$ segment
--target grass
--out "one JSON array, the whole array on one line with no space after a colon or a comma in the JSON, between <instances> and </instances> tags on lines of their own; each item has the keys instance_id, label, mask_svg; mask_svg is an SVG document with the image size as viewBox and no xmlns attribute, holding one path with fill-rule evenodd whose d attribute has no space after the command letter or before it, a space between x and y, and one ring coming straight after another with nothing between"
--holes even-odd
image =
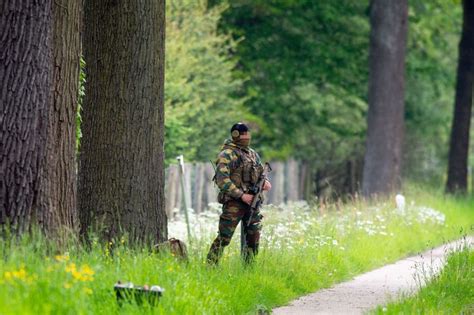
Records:
<instances>
[{"instance_id":1,"label":"grass","mask_svg":"<svg viewBox=\"0 0 474 315\"><path fill-rule=\"evenodd\" d=\"M94 241L91 250L86 250L73 241L66 249L58 249L40 236L25 236L20 241L4 240L0 242L0 313L5 314L154 314L243 314L269 311L275 306L284 304L299 296L347 279L355 275L466 234L474 222L473 199L446 197L437 193L428 193L419 188L409 187L407 202L415 201L404 212L396 211L391 201L368 205L360 200L342 206L312 207L295 204L286 209L267 206L260 254L254 264L246 267L240 262L238 235L235 236L220 265L214 269L203 263L213 235L204 236L192 244L189 263L178 262L172 256L154 253L145 248L129 248L126 239L118 240L113 244L104 244ZM118 279L139 284L158 284L166 290L158 306L128 304L118 307L112 288ZM416 206L423 205L440 211L424 208Z\"/></svg>"},{"instance_id":2,"label":"grass","mask_svg":"<svg viewBox=\"0 0 474 315\"><path fill-rule=\"evenodd\" d=\"M412 296L407 295L399 301L391 303L386 306L377 308L373 313L376 314L474 314L474 251L465 247L463 250L450 254L445 267L440 274L432 277L428 274L420 274L420 283L427 282L427 286L422 286L416 295Z\"/></svg>"}]
</instances>

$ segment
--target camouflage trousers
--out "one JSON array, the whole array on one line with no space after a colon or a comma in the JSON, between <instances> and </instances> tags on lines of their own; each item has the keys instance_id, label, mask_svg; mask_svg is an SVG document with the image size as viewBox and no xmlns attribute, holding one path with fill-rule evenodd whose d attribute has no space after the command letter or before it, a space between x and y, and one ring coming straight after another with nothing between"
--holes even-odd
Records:
<instances>
[{"instance_id":1,"label":"camouflage trousers","mask_svg":"<svg viewBox=\"0 0 474 315\"><path fill-rule=\"evenodd\" d=\"M217 264L222 254L225 247L229 245L236 228L240 221L243 221L245 238L245 244L242 249L242 258L249 263L258 252L261 226L261 220L263 216L257 211L254 212L251 219L250 224L248 224L250 217L250 207L241 201L236 200L232 200L225 203L223 206L219 221L219 228L218 235L211 245L207 258L208 263L213 264Z\"/></svg>"}]
</instances>

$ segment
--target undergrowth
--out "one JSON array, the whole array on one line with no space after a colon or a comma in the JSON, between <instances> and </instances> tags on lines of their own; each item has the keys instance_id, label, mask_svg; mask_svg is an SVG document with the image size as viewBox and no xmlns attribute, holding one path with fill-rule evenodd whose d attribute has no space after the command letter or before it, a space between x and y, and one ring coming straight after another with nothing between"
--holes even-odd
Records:
<instances>
[{"instance_id":1,"label":"undergrowth","mask_svg":"<svg viewBox=\"0 0 474 315\"><path fill-rule=\"evenodd\" d=\"M19 240L8 239L0 241L0 314L147 314L240 314L271 311L273 307L284 304L299 296L347 279L355 275L470 233L470 227L474 223L473 200L446 196L412 187L406 197L407 205L405 209L395 209L395 204L390 201L369 204L359 200L342 205L316 206L301 205L284 207L266 207L260 255L252 265L246 266L240 261L238 235L234 237L219 266L211 267L205 264L205 257L213 235L208 235L194 240L189 252L189 262L181 262L168 254L158 254L147 248L131 248L125 238L106 244L94 240L87 250L74 241L60 249L39 235L24 236ZM165 291L157 306L144 305L140 306L132 302L119 306L112 287L118 281L162 286Z\"/></svg>"},{"instance_id":2,"label":"undergrowth","mask_svg":"<svg viewBox=\"0 0 474 315\"><path fill-rule=\"evenodd\" d=\"M434 275L429 270L419 275L419 286L420 290L414 295L405 294L399 301L391 303L386 306L380 306L372 313L377 314L474 314L474 250L464 247L456 252L451 253L443 270L439 274ZM425 285L421 284L428 283Z\"/></svg>"}]
</instances>

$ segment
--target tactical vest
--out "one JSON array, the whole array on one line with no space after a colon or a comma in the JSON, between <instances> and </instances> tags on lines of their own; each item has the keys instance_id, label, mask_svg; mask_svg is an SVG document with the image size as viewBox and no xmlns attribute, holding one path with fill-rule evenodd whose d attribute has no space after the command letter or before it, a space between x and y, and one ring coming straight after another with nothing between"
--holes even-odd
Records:
<instances>
[{"instance_id":1,"label":"tactical vest","mask_svg":"<svg viewBox=\"0 0 474 315\"><path fill-rule=\"evenodd\" d=\"M260 176L263 171L263 167L257 163L257 156L255 152L251 151L246 152L239 148L228 146L224 146L225 149L229 148L234 150L238 155L238 159L230 163L230 178L234 184L245 192L248 192L251 187L257 183Z\"/></svg>"},{"instance_id":2,"label":"tactical vest","mask_svg":"<svg viewBox=\"0 0 474 315\"><path fill-rule=\"evenodd\" d=\"M231 181L239 188L245 193L249 193L253 186L257 183L260 176L263 172L263 166L258 163L257 158L257 154L253 151L248 150L247 152L237 147L232 146L224 145L223 149L231 149L238 156L237 160L229 162L230 177ZM223 203L233 198L221 192L218 197L218 202Z\"/></svg>"}]
</instances>

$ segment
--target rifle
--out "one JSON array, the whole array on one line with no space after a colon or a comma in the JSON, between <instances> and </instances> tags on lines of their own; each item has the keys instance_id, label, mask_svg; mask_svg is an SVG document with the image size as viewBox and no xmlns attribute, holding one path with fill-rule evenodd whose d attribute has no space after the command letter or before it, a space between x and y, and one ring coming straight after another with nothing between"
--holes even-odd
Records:
<instances>
[{"instance_id":1,"label":"rifle","mask_svg":"<svg viewBox=\"0 0 474 315\"><path fill-rule=\"evenodd\" d=\"M251 210L249 219L247 223L247 227L249 226L252 219L255 211L257 211L260 207L262 203L263 199L263 188L267 175L273 170L268 162L266 162L262 173L259 178L258 182L248 191L254 195L254 197L250 206Z\"/></svg>"}]
</instances>

